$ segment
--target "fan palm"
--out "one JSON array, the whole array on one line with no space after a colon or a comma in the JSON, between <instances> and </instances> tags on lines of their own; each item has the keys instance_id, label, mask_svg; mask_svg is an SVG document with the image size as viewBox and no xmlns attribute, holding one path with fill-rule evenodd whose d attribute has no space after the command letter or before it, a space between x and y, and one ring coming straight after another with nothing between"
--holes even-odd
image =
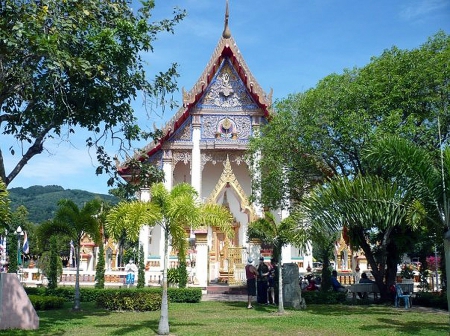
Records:
<instances>
[{"instance_id":1,"label":"fan palm","mask_svg":"<svg viewBox=\"0 0 450 336\"><path fill-rule=\"evenodd\" d=\"M423 202L426 210L426 214L431 223L435 224L428 229L435 230L436 235L440 232L446 232L444 238L445 260L446 267L447 283L450 283L450 202L450 192L447 186L450 180L450 147L442 147L440 153L440 160L437 152L433 153L407 140L397 137L387 137L375 143L366 151L365 155L368 162L375 167L380 167L384 174L394 179L400 184L404 185L407 189ZM450 304L450 291L447 291L447 299Z\"/></svg>"},{"instance_id":2,"label":"fan palm","mask_svg":"<svg viewBox=\"0 0 450 336\"><path fill-rule=\"evenodd\" d=\"M303 205L305 211L310 218L311 225L321 228L325 226L330 230L339 231L346 225L353 248L362 248L371 267L373 275L382 295L382 299L387 299L387 291L384 279L386 270L387 250L393 230L399 226L407 226L415 228L423 218L424 211L422 205L413 196L395 183L387 182L381 178L374 176L357 176L353 180L343 177L336 177L326 184L314 189ZM369 236L375 234L376 238L376 244L370 243Z\"/></svg>"}]
</instances>

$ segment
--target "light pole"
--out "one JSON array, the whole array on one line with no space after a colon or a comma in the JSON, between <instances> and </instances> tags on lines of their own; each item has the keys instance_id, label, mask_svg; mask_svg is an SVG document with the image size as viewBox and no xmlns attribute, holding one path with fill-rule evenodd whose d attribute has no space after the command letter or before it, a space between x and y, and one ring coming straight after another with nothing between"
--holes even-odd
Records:
<instances>
[{"instance_id":1,"label":"light pole","mask_svg":"<svg viewBox=\"0 0 450 336\"><path fill-rule=\"evenodd\" d=\"M16 234L17 238L17 263L19 267L22 263L21 261L20 244L20 236L22 236L25 234L20 226L18 226L14 233Z\"/></svg>"}]
</instances>

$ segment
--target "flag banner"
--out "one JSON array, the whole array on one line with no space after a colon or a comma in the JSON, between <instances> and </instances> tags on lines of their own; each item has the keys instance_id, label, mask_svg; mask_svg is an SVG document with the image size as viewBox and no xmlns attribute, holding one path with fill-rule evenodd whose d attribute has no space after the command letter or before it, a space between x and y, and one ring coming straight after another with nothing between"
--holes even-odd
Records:
<instances>
[{"instance_id":1,"label":"flag banner","mask_svg":"<svg viewBox=\"0 0 450 336\"><path fill-rule=\"evenodd\" d=\"M24 240L22 250L24 254L29 254L29 244L28 240L27 233L28 232L24 231Z\"/></svg>"}]
</instances>

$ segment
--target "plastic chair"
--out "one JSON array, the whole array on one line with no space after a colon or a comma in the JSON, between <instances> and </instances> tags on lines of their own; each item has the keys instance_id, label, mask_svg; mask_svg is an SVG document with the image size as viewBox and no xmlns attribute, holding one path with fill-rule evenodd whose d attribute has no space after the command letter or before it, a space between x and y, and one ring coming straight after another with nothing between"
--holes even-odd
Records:
<instances>
[{"instance_id":1,"label":"plastic chair","mask_svg":"<svg viewBox=\"0 0 450 336\"><path fill-rule=\"evenodd\" d=\"M412 305L411 299L411 295L409 294L404 294L402 289L399 285L395 285L396 291L395 303L395 307L398 307L400 299L403 299L405 304L405 309L407 309L411 307Z\"/></svg>"}]
</instances>

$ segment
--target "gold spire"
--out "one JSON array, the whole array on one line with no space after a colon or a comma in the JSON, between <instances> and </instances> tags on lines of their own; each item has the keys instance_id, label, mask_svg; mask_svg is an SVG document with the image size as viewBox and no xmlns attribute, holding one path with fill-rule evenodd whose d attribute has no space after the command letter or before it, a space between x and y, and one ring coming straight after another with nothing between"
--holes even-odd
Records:
<instances>
[{"instance_id":1,"label":"gold spire","mask_svg":"<svg viewBox=\"0 0 450 336\"><path fill-rule=\"evenodd\" d=\"M227 39L231 37L231 32L228 26L229 12L228 4L228 0L226 2L226 3L225 24L222 36L223 38Z\"/></svg>"}]
</instances>

